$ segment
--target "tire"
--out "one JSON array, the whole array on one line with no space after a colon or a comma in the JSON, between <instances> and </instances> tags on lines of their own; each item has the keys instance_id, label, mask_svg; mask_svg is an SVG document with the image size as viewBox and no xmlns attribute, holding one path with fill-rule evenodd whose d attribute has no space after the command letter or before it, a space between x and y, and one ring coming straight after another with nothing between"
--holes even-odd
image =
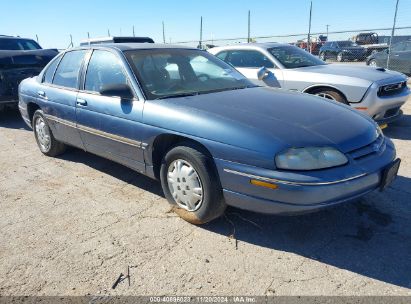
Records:
<instances>
[{"instance_id":1,"label":"tire","mask_svg":"<svg viewBox=\"0 0 411 304\"><path fill-rule=\"evenodd\" d=\"M344 56L342 52L340 52L337 54L337 58L336 58L338 62L343 62L344 60Z\"/></svg>"},{"instance_id":2,"label":"tire","mask_svg":"<svg viewBox=\"0 0 411 304\"><path fill-rule=\"evenodd\" d=\"M172 207L173 211L186 221L197 225L209 222L219 217L224 213L226 206L223 197L221 185L213 161L202 151L201 147L191 143L182 143L167 152L162 161L160 172L161 185L165 196Z\"/></svg>"},{"instance_id":3,"label":"tire","mask_svg":"<svg viewBox=\"0 0 411 304\"><path fill-rule=\"evenodd\" d=\"M45 120L44 114L41 110L37 110L34 114L32 124L34 132L35 138L41 152L45 155L53 157L63 153L66 149L66 145L56 140L54 137L46 119Z\"/></svg>"},{"instance_id":4,"label":"tire","mask_svg":"<svg viewBox=\"0 0 411 304\"><path fill-rule=\"evenodd\" d=\"M325 52L321 52L320 51L319 58L325 62L327 58L326 57L326 53Z\"/></svg>"},{"instance_id":5,"label":"tire","mask_svg":"<svg viewBox=\"0 0 411 304\"><path fill-rule=\"evenodd\" d=\"M369 66L374 67L378 67L377 63L375 59L371 59L368 63Z\"/></svg>"},{"instance_id":6,"label":"tire","mask_svg":"<svg viewBox=\"0 0 411 304\"><path fill-rule=\"evenodd\" d=\"M346 99L342 94L335 90L325 88L323 89L319 89L312 92L310 93L312 94L321 97L331 100L333 100L344 104L349 105L348 101Z\"/></svg>"}]
</instances>

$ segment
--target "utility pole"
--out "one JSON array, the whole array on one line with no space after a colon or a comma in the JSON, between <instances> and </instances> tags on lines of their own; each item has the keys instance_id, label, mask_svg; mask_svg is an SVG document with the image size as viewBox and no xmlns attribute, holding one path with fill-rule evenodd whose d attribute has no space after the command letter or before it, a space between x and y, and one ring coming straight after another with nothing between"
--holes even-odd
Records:
<instances>
[{"instance_id":1,"label":"utility pole","mask_svg":"<svg viewBox=\"0 0 411 304\"><path fill-rule=\"evenodd\" d=\"M329 30L329 26L331 25L327 24L326 27L327 40L328 40Z\"/></svg>"},{"instance_id":2,"label":"utility pole","mask_svg":"<svg viewBox=\"0 0 411 304\"><path fill-rule=\"evenodd\" d=\"M107 31L108 35L108 37L111 37L109 28Z\"/></svg>"},{"instance_id":3,"label":"utility pole","mask_svg":"<svg viewBox=\"0 0 411 304\"><path fill-rule=\"evenodd\" d=\"M398 10L399 0L396 1L396 6L395 11L393 25L390 40L388 51L387 62L387 69L389 69L390 58L391 52L392 42L394 35L396 24L397 14Z\"/></svg>"},{"instance_id":4,"label":"utility pole","mask_svg":"<svg viewBox=\"0 0 411 304\"><path fill-rule=\"evenodd\" d=\"M70 42L69 47L73 47L74 45L73 46L73 41L72 34L70 34Z\"/></svg>"},{"instance_id":5,"label":"utility pole","mask_svg":"<svg viewBox=\"0 0 411 304\"><path fill-rule=\"evenodd\" d=\"M134 24L132 28L133 33L133 37L135 37L135 29Z\"/></svg>"},{"instance_id":6,"label":"utility pole","mask_svg":"<svg viewBox=\"0 0 411 304\"><path fill-rule=\"evenodd\" d=\"M164 21L162 21L162 26L163 40L164 45L166 43L165 32L165 28Z\"/></svg>"},{"instance_id":7,"label":"utility pole","mask_svg":"<svg viewBox=\"0 0 411 304\"><path fill-rule=\"evenodd\" d=\"M36 40L39 44L39 39L37 33L36 36Z\"/></svg>"},{"instance_id":8,"label":"utility pole","mask_svg":"<svg viewBox=\"0 0 411 304\"><path fill-rule=\"evenodd\" d=\"M249 9L248 11L248 28L247 43L250 43L251 42L251 38L250 36L251 32L250 28L251 30L251 13Z\"/></svg>"},{"instance_id":9,"label":"utility pole","mask_svg":"<svg viewBox=\"0 0 411 304\"><path fill-rule=\"evenodd\" d=\"M91 33L87 32L88 42L89 48L90 46L91 43L90 42L90 34Z\"/></svg>"},{"instance_id":10,"label":"utility pole","mask_svg":"<svg viewBox=\"0 0 411 304\"><path fill-rule=\"evenodd\" d=\"M309 28L307 40L307 51L311 53L311 27L312 11L312 1L310 2L310 6L309 23Z\"/></svg>"},{"instance_id":11,"label":"utility pole","mask_svg":"<svg viewBox=\"0 0 411 304\"><path fill-rule=\"evenodd\" d=\"M200 24L200 38L199 45L199 49L202 49L202 43L203 27L203 19L201 15Z\"/></svg>"}]
</instances>

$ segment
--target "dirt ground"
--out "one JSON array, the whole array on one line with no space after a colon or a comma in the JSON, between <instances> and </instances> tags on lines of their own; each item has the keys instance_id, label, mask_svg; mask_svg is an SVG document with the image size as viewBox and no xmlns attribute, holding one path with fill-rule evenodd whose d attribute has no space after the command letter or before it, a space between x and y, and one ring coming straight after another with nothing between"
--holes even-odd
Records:
<instances>
[{"instance_id":1,"label":"dirt ground","mask_svg":"<svg viewBox=\"0 0 411 304\"><path fill-rule=\"evenodd\" d=\"M397 179L387 191L371 193L357 203L339 206L316 213L294 217L261 215L230 208L224 217L202 227L188 224L169 211L169 205L163 197L159 184L122 166L76 149L71 149L59 158L50 158L42 155L36 145L32 132L26 128L16 111L8 111L0 115L0 295L251 295L411 295L411 100L405 107L403 119L389 126L384 132L394 140L403 163ZM125 279L113 290L112 286L121 273L126 274L129 266L130 286Z\"/></svg>"}]
</instances>

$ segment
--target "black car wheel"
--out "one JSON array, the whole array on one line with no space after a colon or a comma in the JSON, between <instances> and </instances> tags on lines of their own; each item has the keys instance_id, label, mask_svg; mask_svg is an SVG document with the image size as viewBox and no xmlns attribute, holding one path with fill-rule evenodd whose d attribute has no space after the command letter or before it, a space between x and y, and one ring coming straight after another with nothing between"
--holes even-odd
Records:
<instances>
[{"instance_id":1,"label":"black car wheel","mask_svg":"<svg viewBox=\"0 0 411 304\"><path fill-rule=\"evenodd\" d=\"M344 60L344 56L342 52L339 52L337 55L337 61L339 62L343 62Z\"/></svg>"},{"instance_id":2,"label":"black car wheel","mask_svg":"<svg viewBox=\"0 0 411 304\"><path fill-rule=\"evenodd\" d=\"M202 148L194 144L187 142L176 146L167 152L162 161L160 172L161 183L164 194L168 201L172 206L175 213L185 220L193 224L203 224L221 216L224 212L226 205L223 198L222 190L216 170L212 159L206 155Z\"/></svg>"},{"instance_id":3,"label":"black car wheel","mask_svg":"<svg viewBox=\"0 0 411 304\"><path fill-rule=\"evenodd\" d=\"M321 60L326 61L326 53L324 52L320 52L319 57Z\"/></svg>"},{"instance_id":4,"label":"black car wheel","mask_svg":"<svg viewBox=\"0 0 411 304\"><path fill-rule=\"evenodd\" d=\"M374 67L378 67L377 63L375 59L371 59L368 63L369 66Z\"/></svg>"},{"instance_id":5,"label":"black car wheel","mask_svg":"<svg viewBox=\"0 0 411 304\"><path fill-rule=\"evenodd\" d=\"M36 140L41 152L48 156L56 156L64 152L66 148L65 144L60 142L55 139L50 128L46 119L45 118L44 114L41 110L37 110L34 114L32 124Z\"/></svg>"}]
</instances>

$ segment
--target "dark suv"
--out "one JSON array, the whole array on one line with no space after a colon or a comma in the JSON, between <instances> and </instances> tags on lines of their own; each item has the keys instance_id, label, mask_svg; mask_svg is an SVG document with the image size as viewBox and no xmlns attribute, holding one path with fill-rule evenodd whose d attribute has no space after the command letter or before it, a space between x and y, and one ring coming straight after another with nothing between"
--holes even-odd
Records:
<instances>
[{"instance_id":1,"label":"dark suv","mask_svg":"<svg viewBox=\"0 0 411 304\"><path fill-rule=\"evenodd\" d=\"M18 99L18 86L23 79L37 75L38 75L47 63L59 53L56 49L50 49L46 50L42 49L36 41L19 37L5 36L0 35L0 110L9 105L17 105Z\"/></svg>"},{"instance_id":2,"label":"dark suv","mask_svg":"<svg viewBox=\"0 0 411 304\"><path fill-rule=\"evenodd\" d=\"M328 59L335 59L340 62L347 60L352 61L356 60L360 61L365 60L366 56L366 49L356 44L351 41L331 41L325 43L320 49L319 57L324 61Z\"/></svg>"}]
</instances>

